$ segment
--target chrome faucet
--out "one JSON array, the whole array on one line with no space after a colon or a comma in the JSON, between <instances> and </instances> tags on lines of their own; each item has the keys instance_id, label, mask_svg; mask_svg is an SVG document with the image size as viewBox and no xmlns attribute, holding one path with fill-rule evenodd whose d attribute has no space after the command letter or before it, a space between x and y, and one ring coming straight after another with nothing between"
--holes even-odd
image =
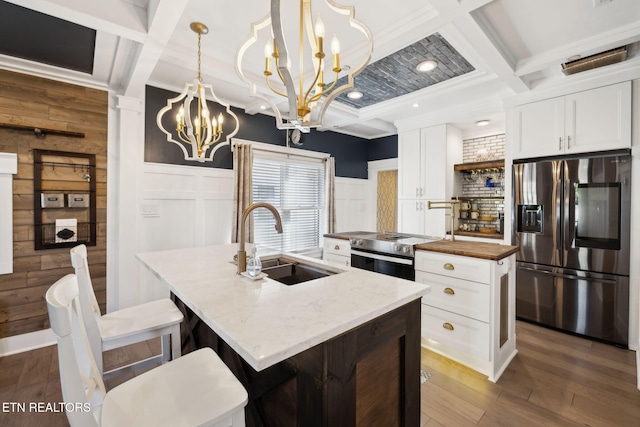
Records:
<instances>
[{"instance_id":1,"label":"chrome faucet","mask_svg":"<svg viewBox=\"0 0 640 427\"><path fill-rule=\"evenodd\" d=\"M261 207L269 209L274 215L276 222L275 229L280 234L283 232L280 214L274 206L268 203L262 202L257 202L250 205L243 211L240 228L240 234L239 249L237 253L237 275L245 271L246 271L246 262L245 239L245 229L246 221L250 213L255 209Z\"/></svg>"},{"instance_id":2,"label":"chrome faucet","mask_svg":"<svg viewBox=\"0 0 640 427\"><path fill-rule=\"evenodd\" d=\"M456 213L455 206L461 202L456 198L456 200L444 201L428 201L428 209L450 209L451 211L450 221L451 235L451 242L455 241L454 228L454 222Z\"/></svg>"}]
</instances>

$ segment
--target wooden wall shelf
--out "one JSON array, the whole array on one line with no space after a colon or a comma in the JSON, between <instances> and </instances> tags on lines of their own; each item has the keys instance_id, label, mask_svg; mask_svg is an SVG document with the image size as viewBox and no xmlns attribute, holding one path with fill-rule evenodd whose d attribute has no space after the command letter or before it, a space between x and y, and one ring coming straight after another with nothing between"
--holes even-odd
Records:
<instances>
[{"instance_id":1,"label":"wooden wall shelf","mask_svg":"<svg viewBox=\"0 0 640 427\"><path fill-rule=\"evenodd\" d=\"M499 160L495 160L479 162L472 162L454 165L454 171L468 172L489 169L504 169L505 165L504 159Z\"/></svg>"},{"instance_id":2,"label":"wooden wall shelf","mask_svg":"<svg viewBox=\"0 0 640 427\"><path fill-rule=\"evenodd\" d=\"M40 138L44 137L49 134L56 135L60 135L69 137L80 138L84 138L86 134L79 132L75 132L63 130L58 130L38 127L4 123L0 123L0 127L5 128L28 131L33 132L36 137Z\"/></svg>"}]
</instances>

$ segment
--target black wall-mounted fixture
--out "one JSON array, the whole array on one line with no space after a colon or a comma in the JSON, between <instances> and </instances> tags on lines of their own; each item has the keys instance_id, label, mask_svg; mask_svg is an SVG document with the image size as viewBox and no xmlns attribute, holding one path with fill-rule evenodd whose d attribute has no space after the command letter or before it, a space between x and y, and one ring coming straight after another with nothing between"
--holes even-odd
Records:
<instances>
[{"instance_id":1,"label":"black wall-mounted fixture","mask_svg":"<svg viewBox=\"0 0 640 427\"><path fill-rule=\"evenodd\" d=\"M44 138L47 134L56 135L60 135L69 137L80 138L84 138L86 134L79 132L74 132L62 130L58 130L38 127L13 124L0 123L0 128L5 128L17 130L21 130L33 132L37 138Z\"/></svg>"}]
</instances>

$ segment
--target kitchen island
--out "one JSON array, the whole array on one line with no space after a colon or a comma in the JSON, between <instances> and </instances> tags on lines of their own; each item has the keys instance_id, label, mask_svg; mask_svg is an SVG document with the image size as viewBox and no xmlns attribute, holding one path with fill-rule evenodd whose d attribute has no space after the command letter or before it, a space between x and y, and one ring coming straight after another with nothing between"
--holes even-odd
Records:
<instances>
[{"instance_id":1,"label":"kitchen island","mask_svg":"<svg viewBox=\"0 0 640 427\"><path fill-rule=\"evenodd\" d=\"M386 425L418 425L420 416L420 298L429 292L429 286L348 267L337 267L322 261L300 256L289 256L294 260L334 270L336 274L290 286L285 285L269 278L253 281L236 274L236 267L231 261L238 245L224 245L139 254L138 258L172 293L187 318L182 327L184 352L205 346L212 347L221 357L248 390L250 402L246 409L247 425L371 425L380 422Z\"/></svg>"},{"instance_id":2,"label":"kitchen island","mask_svg":"<svg viewBox=\"0 0 640 427\"><path fill-rule=\"evenodd\" d=\"M487 375L489 381L496 382L516 355L515 316L515 253L518 248L514 246L475 242L440 240L416 246L415 269L417 282L430 285L433 291L422 299L422 346Z\"/></svg>"}]
</instances>

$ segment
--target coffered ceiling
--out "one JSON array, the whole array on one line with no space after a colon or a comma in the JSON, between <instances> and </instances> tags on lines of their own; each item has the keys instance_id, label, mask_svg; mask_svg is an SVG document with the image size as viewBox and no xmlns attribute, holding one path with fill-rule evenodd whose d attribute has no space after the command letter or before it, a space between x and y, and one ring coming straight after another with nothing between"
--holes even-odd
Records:
<instances>
[{"instance_id":1,"label":"coffered ceiling","mask_svg":"<svg viewBox=\"0 0 640 427\"><path fill-rule=\"evenodd\" d=\"M338 99L331 104L323 128L366 138L375 138L396 133L394 123L412 116L424 118L424 125L451 122L472 136L477 119L490 119L496 132L504 129L503 98L587 78L603 69L567 76L561 73L561 64L577 55L586 56L624 45L630 46L626 63L610 65L609 69L638 66L637 46L640 39L640 7L637 0L393 0L333 0L337 3L355 6L356 17L368 26L373 36L374 48L370 64L355 82L364 95L361 101ZM249 96L249 90L236 74L234 61L238 49L249 35L250 25L266 16L269 10L269 0L12 0L0 2L0 39L0 68L39 75L104 89L126 96L143 96L146 84L177 91L196 76L196 36L188 27L192 21L202 21L211 30L202 40L202 68L204 81L212 84L221 98L250 113L270 113L261 109L261 103ZM85 27L83 35L69 38L60 28L60 19ZM415 64L425 59L434 59L440 64L431 74L416 73ZM95 57L85 47L92 34L95 38ZM66 64L75 62L93 67L90 72ZM14 4L39 14L17 13ZM260 75L263 64L256 57L255 73ZM349 41L343 39L345 58L349 58ZM325 26L330 30L335 23L325 19ZM53 33L42 31L50 27Z\"/></svg>"}]
</instances>

